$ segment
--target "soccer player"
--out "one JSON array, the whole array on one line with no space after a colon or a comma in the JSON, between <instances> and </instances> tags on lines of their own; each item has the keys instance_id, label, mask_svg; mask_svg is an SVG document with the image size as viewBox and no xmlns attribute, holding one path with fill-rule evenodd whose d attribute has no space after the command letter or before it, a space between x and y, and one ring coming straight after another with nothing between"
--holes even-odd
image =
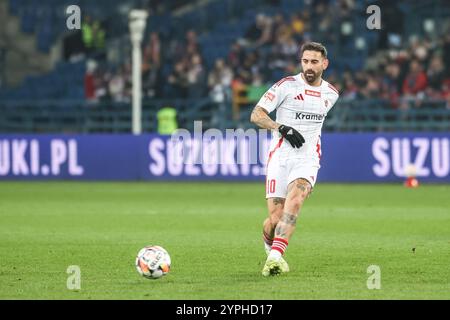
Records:
<instances>
[{"instance_id":1,"label":"soccer player","mask_svg":"<svg viewBox=\"0 0 450 320\"><path fill-rule=\"evenodd\" d=\"M303 72L296 75L283 78L271 87L262 97L252 112L250 121L263 128L272 130L272 139L267 162L266 195L269 214L263 225L263 236L266 252L268 256L262 272L263 276L275 275L289 271L289 267L283 256L289 241L296 227L296 223L299 213L304 202L310 194L315 184L320 166L321 148L321 129L326 116L339 97L338 91L330 84L321 78L329 63L326 49L322 44L314 42L304 43L301 49L301 63ZM268 114L276 109L276 121L272 120Z\"/></svg>"}]
</instances>

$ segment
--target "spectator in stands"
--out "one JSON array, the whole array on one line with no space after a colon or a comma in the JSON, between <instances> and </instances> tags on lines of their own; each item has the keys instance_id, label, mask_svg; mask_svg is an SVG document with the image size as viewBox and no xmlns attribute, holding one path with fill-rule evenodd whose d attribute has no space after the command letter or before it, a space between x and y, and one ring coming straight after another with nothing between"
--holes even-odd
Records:
<instances>
[{"instance_id":1,"label":"spectator in stands","mask_svg":"<svg viewBox=\"0 0 450 320\"><path fill-rule=\"evenodd\" d=\"M257 48L262 46L269 45L271 45L270 44L272 40L272 25L273 21L271 17L269 16L264 16L262 23L262 33L260 37L256 42L255 45Z\"/></svg>"},{"instance_id":2,"label":"spectator in stands","mask_svg":"<svg viewBox=\"0 0 450 320\"><path fill-rule=\"evenodd\" d=\"M284 74L287 75L293 75L297 74L301 72L301 69L300 64L295 61L289 61L285 67L284 70ZM331 83L333 83L332 81Z\"/></svg>"},{"instance_id":3,"label":"spectator in stands","mask_svg":"<svg viewBox=\"0 0 450 320\"><path fill-rule=\"evenodd\" d=\"M264 14L258 14L255 19L255 21L249 28L246 32L244 36L245 39L251 43L253 43L257 41L262 36L263 30L264 18Z\"/></svg>"},{"instance_id":4,"label":"spectator in stands","mask_svg":"<svg viewBox=\"0 0 450 320\"><path fill-rule=\"evenodd\" d=\"M148 43L145 46L143 52L143 71L145 72L148 65L155 65L159 67L161 64L161 44L159 36L160 35L156 32L151 32L150 34Z\"/></svg>"},{"instance_id":5,"label":"spectator in stands","mask_svg":"<svg viewBox=\"0 0 450 320\"><path fill-rule=\"evenodd\" d=\"M276 70L278 71L286 68L289 62L284 55L282 51L282 44L285 38L285 37L289 37L289 35L284 35L280 37L278 37L276 42L273 46L270 53L270 59L269 57L268 67L272 72Z\"/></svg>"},{"instance_id":6,"label":"spectator in stands","mask_svg":"<svg viewBox=\"0 0 450 320\"><path fill-rule=\"evenodd\" d=\"M189 30L186 34L185 51L185 55L186 53L190 59L193 56L201 53L200 48L198 41L197 33L193 30Z\"/></svg>"},{"instance_id":7,"label":"spectator in stands","mask_svg":"<svg viewBox=\"0 0 450 320\"><path fill-rule=\"evenodd\" d=\"M295 41L299 42L303 39L303 35L305 28L305 21L303 18L301 13L296 13L292 16L290 25L292 32L293 38L294 36Z\"/></svg>"},{"instance_id":8,"label":"spectator in stands","mask_svg":"<svg viewBox=\"0 0 450 320\"><path fill-rule=\"evenodd\" d=\"M92 19L89 15L85 15L81 26L83 43L84 45L85 53L88 54L92 51L94 42L92 26Z\"/></svg>"},{"instance_id":9,"label":"spectator in stands","mask_svg":"<svg viewBox=\"0 0 450 320\"><path fill-rule=\"evenodd\" d=\"M421 93L426 89L427 83L427 78L425 72L424 72L421 64L416 60L412 60L410 64L409 72L406 77L403 83L403 94L408 95L417 95Z\"/></svg>"},{"instance_id":10,"label":"spectator in stands","mask_svg":"<svg viewBox=\"0 0 450 320\"><path fill-rule=\"evenodd\" d=\"M113 74L110 79L108 84L109 94L113 102L122 102L126 101L125 96L125 79L120 70L119 71Z\"/></svg>"},{"instance_id":11,"label":"spectator in stands","mask_svg":"<svg viewBox=\"0 0 450 320\"><path fill-rule=\"evenodd\" d=\"M231 95L231 84L233 77L233 72L230 67L228 67L223 59L216 59L214 68L211 71L208 76L208 87L210 91L210 95L215 102L221 103L226 101L230 101Z\"/></svg>"},{"instance_id":12,"label":"spectator in stands","mask_svg":"<svg viewBox=\"0 0 450 320\"><path fill-rule=\"evenodd\" d=\"M420 102L424 97L424 93L427 86L427 78L425 73L421 65L418 60L413 59L410 64L409 72L404 80L403 85L403 93L404 97L403 101L402 108L405 109L409 108L409 102L414 101L416 106L420 106Z\"/></svg>"},{"instance_id":13,"label":"spectator in stands","mask_svg":"<svg viewBox=\"0 0 450 320\"><path fill-rule=\"evenodd\" d=\"M213 115L211 123L213 127L221 128L222 120L226 118L227 105L231 103L232 94L231 93L231 83L233 79L233 72L231 68L224 63L226 62L222 59L216 59L214 67L211 71L208 76L208 81L209 95L212 100L216 105L216 109Z\"/></svg>"},{"instance_id":14,"label":"spectator in stands","mask_svg":"<svg viewBox=\"0 0 450 320\"><path fill-rule=\"evenodd\" d=\"M283 25L287 25L285 19L286 19L284 15L280 13L276 13L272 18L272 25L271 23L272 31L271 29L272 38L271 42L273 43L276 37L276 33L279 27Z\"/></svg>"},{"instance_id":15,"label":"spectator in stands","mask_svg":"<svg viewBox=\"0 0 450 320\"><path fill-rule=\"evenodd\" d=\"M193 55L197 54L201 54L200 46L198 41L197 34L194 30L188 30L185 35L184 39L180 40L179 38L172 38L168 47L166 57L167 62L171 64L175 64L180 61L185 60L185 63L188 63L191 59Z\"/></svg>"},{"instance_id":16,"label":"spectator in stands","mask_svg":"<svg viewBox=\"0 0 450 320\"><path fill-rule=\"evenodd\" d=\"M272 19L264 14L258 14L255 19L255 23L250 26L245 35L246 44L250 46L255 48L269 44L272 39Z\"/></svg>"},{"instance_id":17,"label":"spectator in stands","mask_svg":"<svg viewBox=\"0 0 450 320\"><path fill-rule=\"evenodd\" d=\"M450 25L446 33L445 34L445 38L444 38L442 47L443 49L443 56L445 68L445 72L448 76L450 73Z\"/></svg>"},{"instance_id":18,"label":"spectator in stands","mask_svg":"<svg viewBox=\"0 0 450 320\"><path fill-rule=\"evenodd\" d=\"M149 97L153 97L157 96L160 88L160 79L161 57L161 45L158 33L156 32L151 32L148 42L144 48L143 52L142 67L142 71L143 87L145 95Z\"/></svg>"},{"instance_id":19,"label":"spectator in stands","mask_svg":"<svg viewBox=\"0 0 450 320\"><path fill-rule=\"evenodd\" d=\"M188 94L188 98L199 98L204 97L205 92L204 88L206 83L206 72L204 67L202 64L202 60L199 54L194 54L192 57L187 69Z\"/></svg>"},{"instance_id":20,"label":"spectator in stands","mask_svg":"<svg viewBox=\"0 0 450 320\"><path fill-rule=\"evenodd\" d=\"M343 76L343 86L342 93L343 91L342 98L352 99L351 100L358 98L358 88L355 82L353 77L350 72L345 72Z\"/></svg>"},{"instance_id":21,"label":"spectator in stands","mask_svg":"<svg viewBox=\"0 0 450 320\"><path fill-rule=\"evenodd\" d=\"M381 93L380 87L381 81L376 75L374 71L370 71L365 74L366 80L365 87L364 85L361 89L362 96L367 99L376 99L380 97Z\"/></svg>"},{"instance_id":22,"label":"spectator in stands","mask_svg":"<svg viewBox=\"0 0 450 320\"><path fill-rule=\"evenodd\" d=\"M87 64L86 69L86 73L84 77L84 84L85 98L87 102L92 103L96 102L97 100L96 94L95 79L95 72L97 65L95 61L91 60L90 60L85 64Z\"/></svg>"},{"instance_id":23,"label":"spectator in stands","mask_svg":"<svg viewBox=\"0 0 450 320\"><path fill-rule=\"evenodd\" d=\"M100 21L97 20L93 22L92 27L92 43L96 51L103 50L105 46L105 31L103 27L102 26Z\"/></svg>"},{"instance_id":24,"label":"spectator in stands","mask_svg":"<svg viewBox=\"0 0 450 320\"><path fill-rule=\"evenodd\" d=\"M274 46L277 41L277 39L281 38L285 38L291 36L295 30L301 30L301 26L298 25L297 22L292 21L290 26L287 22L287 18L280 14L279 14L274 17L272 25L272 33L273 37L271 42Z\"/></svg>"},{"instance_id":25,"label":"spectator in stands","mask_svg":"<svg viewBox=\"0 0 450 320\"><path fill-rule=\"evenodd\" d=\"M127 62L122 65L121 72L121 76L123 77L125 85L124 92L125 99L128 101L131 100L132 92L132 65L130 61L125 61Z\"/></svg>"},{"instance_id":26,"label":"spectator in stands","mask_svg":"<svg viewBox=\"0 0 450 320\"><path fill-rule=\"evenodd\" d=\"M228 60L231 68L235 71L238 69L245 56L245 53L241 45L241 44L237 41L232 44L230 51L228 55Z\"/></svg>"},{"instance_id":27,"label":"spectator in stands","mask_svg":"<svg viewBox=\"0 0 450 320\"><path fill-rule=\"evenodd\" d=\"M390 62L385 68L384 72L384 76L382 80L382 93L381 97L387 99L391 101L391 107L397 107L402 90L402 83L400 75L400 65L394 62Z\"/></svg>"},{"instance_id":28,"label":"spectator in stands","mask_svg":"<svg viewBox=\"0 0 450 320\"><path fill-rule=\"evenodd\" d=\"M253 75L253 76L251 84L247 87L247 98L249 102L254 103L258 102L258 101L264 94L268 89L268 87L264 82L263 76L261 74L257 73Z\"/></svg>"},{"instance_id":29,"label":"spectator in stands","mask_svg":"<svg viewBox=\"0 0 450 320\"><path fill-rule=\"evenodd\" d=\"M176 63L172 71L168 77L168 83L169 85L167 89L168 91L165 96L169 97L178 98L185 98L189 95L187 90L188 86L187 72L186 74L187 69L184 62L181 61Z\"/></svg>"},{"instance_id":30,"label":"spectator in stands","mask_svg":"<svg viewBox=\"0 0 450 320\"><path fill-rule=\"evenodd\" d=\"M162 135L169 135L173 133L178 129L177 118L177 111L173 107L167 106L161 109L157 112L158 128L158 133Z\"/></svg>"},{"instance_id":31,"label":"spectator in stands","mask_svg":"<svg viewBox=\"0 0 450 320\"><path fill-rule=\"evenodd\" d=\"M109 86L110 74L107 72L102 68L97 68L97 72L95 74L95 94L97 101L104 102L104 101L108 101L110 99L109 90Z\"/></svg>"},{"instance_id":32,"label":"spectator in stands","mask_svg":"<svg viewBox=\"0 0 450 320\"><path fill-rule=\"evenodd\" d=\"M441 98L442 85L445 79L446 74L445 73L445 67L441 55L434 55L431 60L429 67L427 71L428 86L427 91L427 96L438 99Z\"/></svg>"},{"instance_id":33,"label":"spectator in stands","mask_svg":"<svg viewBox=\"0 0 450 320\"><path fill-rule=\"evenodd\" d=\"M82 23L81 27L82 37L84 48L85 54L89 57L96 52L101 54L95 58L101 58L102 60L106 56L103 51L105 44L105 31L101 24L101 22L97 20L93 20L92 16L86 15Z\"/></svg>"},{"instance_id":34,"label":"spectator in stands","mask_svg":"<svg viewBox=\"0 0 450 320\"><path fill-rule=\"evenodd\" d=\"M446 108L449 109L450 109L450 78L449 76L442 84L442 96L443 98L446 102Z\"/></svg>"},{"instance_id":35,"label":"spectator in stands","mask_svg":"<svg viewBox=\"0 0 450 320\"><path fill-rule=\"evenodd\" d=\"M450 79L450 29L441 24L435 34L430 35L430 39L417 36L410 38L410 34L403 32L401 5L389 0L377 0L373 3L382 7L382 31L366 31L378 37L381 45L388 49L384 54L364 30L356 30L359 14L367 16L361 5L354 0L304 0L302 11L277 14L281 10L274 10L275 16L257 15L254 22L248 30L243 30L246 41L237 41L231 45L228 56L228 67L223 60L217 62L209 74L203 61L201 49L197 33L189 29L179 40L176 34L166 30L166 26L161 26L161 32L168 36L169 45L163 43L156 32L152 32L144 45L143 56L143 90L146 97L174 97L181 98L206 96L207 90L219 102L224 94L223 88L229 86L231 81L238 87L247 87L253 84L275 81L287 75L299 73L298 49L302 42L311 37L330 44L330 49L344 59L337 59L334 65L336 78L328 80L341 88L341 96L348 99L381 98L389 99L392 106L407 109L410 102L420 102L421 98L448 99L450 107ZM86 100L93 101L110 98L114 101L123 101L131 97L131 67L127 62L114 73L104 72L107 68L99 67L95 70L89 69L84 78ZM80 48L84 45L89 57L96 49L105 47L105 33L100 22L83 13L82 29L77 36ZM356 33L367 41L370 58L366 60L363 69L345 61L348 53L352 60L356 55L353 48ZM142 7L150 7L153 14L166 12L175 4L162 0L141 0ZM116 56L129 56L129 52L117 50ZM344 64L351 65L352 71L342 71ZM339 39L346 39L350 46L346 47ZM76 51L72 46L66 55ZM408 44L404 39L411 39Z\"/></svg>"},{"instance_id":36,"label":"spectator in stands","mask_svg":"<svg viewBox=\"0 0 450 320\"><path fill-rule=\"evenodd\" d=\"M420 39L416 36L414 36L411 41L411 46L410 50L412 57L416 59L421 65L425 64L428 58L429 53L429 49L428 49L430 45L428 40L426 39Z\"/></svg>"},{"instance_id":37,"label":"spectator in stands","mask_svg":"<svg viewBox=\"0 0 450 320\"><path fill-rule=\"evenodd\" d=\"M238 70L238 72L245 82L248 84L252 82L253 76L255 74L261 73L262 68L264 63L260 58L258 51L251 51L246 54L244 61Z\"/></svg>"},{"instance_id":38,"label":"spectator in stands","mask_svg":"<svg viewBox=\"0 0 450 320\"><path fill-rule=\"evenodd\" d=\"M352 16L353 13L354 15L354 10L356 5L355 0L338 0L337 3L337 11L340 18L348 18ZM326 10L329 11L329 5L330 7L329 3Z\"/></svg>"},{"instance_id":39,"label":"spectator in stands","mask_svg":"<svg viewBox=\"0 0 450 320\"><path fill-rule=\"evenodd\" d=\"M280 38L279 47L280 45L280 52L283 57L286 61L297 61L298 59L299 49L298 44L292 36L291 36L284 38Z\"/></svg>"}]
</instances>

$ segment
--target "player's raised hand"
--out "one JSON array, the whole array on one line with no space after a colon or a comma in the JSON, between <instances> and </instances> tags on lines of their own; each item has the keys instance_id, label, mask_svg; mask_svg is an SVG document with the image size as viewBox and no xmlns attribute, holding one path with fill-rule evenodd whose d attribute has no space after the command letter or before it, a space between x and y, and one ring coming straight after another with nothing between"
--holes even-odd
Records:
<instances>
[{"instance_id":1,"label":"player's raised hand","mask_svg":"<svg viewBox=\"0 0 450 320\"><path fill-rule=\"evenodd\" d=\"M305 142L304 138L303 137L298 131L291 127L283 125L280 125L278 129L282 136L287 139L294 148L300 148Z\"/></svg>"}]
</instances>

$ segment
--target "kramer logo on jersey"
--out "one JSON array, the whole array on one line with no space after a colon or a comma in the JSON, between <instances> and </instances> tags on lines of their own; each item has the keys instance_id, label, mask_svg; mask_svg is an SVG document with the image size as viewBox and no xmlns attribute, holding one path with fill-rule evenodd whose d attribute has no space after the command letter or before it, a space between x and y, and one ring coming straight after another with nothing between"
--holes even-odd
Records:
<instances>
[{"instance_id":1,"label":"kramer logo on jersey","mask_svg":"<svg viewBox=\"0 0 450 320\"><path fill-rule=\"evenodd\" d=\"M321 97L321 93L320 92L311 90L305 89L305 94L308 95L316 97Z\"/></svg>"},{"instance_id":2,"label":"kramer logo on jersey","mask_svg":"<svg viewBox=\"0 0 450 320\"><path fill-rule=\"evenodd\" d=\"M299 113L296 113L295 119L298 120L308 120L317 121L321 121L324 119L325 115L317 114Z\"/></svg>"}]
</instances>

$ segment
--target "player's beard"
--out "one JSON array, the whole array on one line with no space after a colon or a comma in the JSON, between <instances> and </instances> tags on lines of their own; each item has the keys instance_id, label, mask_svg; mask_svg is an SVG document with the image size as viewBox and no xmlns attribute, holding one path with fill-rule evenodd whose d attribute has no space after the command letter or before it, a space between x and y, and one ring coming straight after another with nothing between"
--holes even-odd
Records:
<instances>
[{"instance_id":1,"label":"player's beard","mask_svg":"<svg viewBox=\"0 0 450 320\"><path fill-rule=\"evenodd\" d=\"M312 84L320 77L322 73L317 73L312 70L308 70L304 72L304 74L305 80L309 83L307 84Z\"/></svg>"}]
</instances>

